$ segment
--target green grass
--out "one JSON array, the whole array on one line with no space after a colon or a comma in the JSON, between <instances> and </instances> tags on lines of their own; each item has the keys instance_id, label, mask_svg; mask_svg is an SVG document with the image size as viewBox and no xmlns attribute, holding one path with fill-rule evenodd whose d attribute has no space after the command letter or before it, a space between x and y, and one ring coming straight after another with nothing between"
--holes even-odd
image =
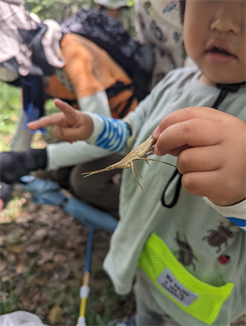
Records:
<instances>
[{"instance_id":1,"label":"green grass","mask_svg":"<svg viewBox=\"0 0 246 326\"><path fill-rule=\"evenodd\" d=\"M111 285L105 287L105 292L99 295L92 290L90 294L89 299L87 304L86 315L86 320L88 325L92 325L103 326L107 325L111 321L112 317L111 317L115 309L119 302L123 302L127 300L130 296L128 295L121 296L116 294ZM103 314L101 314L97 313L97 307L99 307L103 310Z\"/></svg>"},{"instance_id":2,"label":"green grass","mask_svg":"<svg viewBox=\"0 0 246 326\"><path fill-rule=\"evenodd\" d=\"M86 308L86 317L87 325L99 326L103 326L107 325L111 319L112 314L119 302L125 301L130 296L120 296L115 293L111 286L107 285L103 287L103 291L99 293L92 289L90 293ZM47 287L42 290L50 300L39 308L48 310L55 305L59 305L62 309L63 313L63 318L69 317L76 321L79 316L80 303L79 292L80 285L78 285L78 280L76 280L76 284L73 282L69 282L64 289L57 289L53 287Z\"/></svg>"},{"instance_id":3,"label":"green grass","mask_svg":"<svg viewBox=\"0 0 246 326\"><path fill-rule=\"evenodd\" d=\"M15 133L16 127L19 117L20 111L22 107L21 102L21 89L7 84L0 82L0 152L10 150L11 142L13 137ZM47 129L47 134L43 136L41 133L36 133L33 139L32 143L32 147L37 148L41 148L45 147L48 143L52 142L54 139L52 131L52 126ZM58 111L54 104L52 100L46 101L45 108L49 115Z\"/></svg>"},{"instance_id":4,"label":"green grass","mask_svg":"<svg viewBox=\"0 0 246 326\"><path fill-rule=\"evenodd\" d=\"M6 314L7 313L11 313L12 311L12 307L14 303L14 302L17 298L13 296L13 285L11 280L9 280L8 283L8 293L6 293L6 297L0 299L0 315Z\"/></svg>"},{"instance_id":5,"label":"green grass","mask_svg":"<svg viewBox=\"0 0 246 326\"><path fill-rule=\"evenodd\" d=\"M19 110L21 106L20 103L20 89L0 82L0 113L1 111L0 118L0 151L5 151L9 150L12 138L14 134L16 126L16 122L18 121Z\"/></svg>"}]
</instances>

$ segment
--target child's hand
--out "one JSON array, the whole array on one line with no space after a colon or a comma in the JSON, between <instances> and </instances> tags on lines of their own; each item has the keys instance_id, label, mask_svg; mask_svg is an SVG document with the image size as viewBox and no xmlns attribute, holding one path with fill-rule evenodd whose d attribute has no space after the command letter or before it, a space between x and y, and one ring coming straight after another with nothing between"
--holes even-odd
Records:
<instances>
[{"instance_id":1,"label":"child's hand","mask_svg":"<svg viewBox=\"0 0 246 326\"><path fill-rule=\"evenodd\" d=\"M202 107L191 107L173 112L164 118L154 132L154 137L158 139L155 148L156 155L164 155L168 153L178 157L177 166L180 173L183 174L182 181L183 187L190 193L194 195L207 197L215 204L222 206L231 205L246 199L246 124L240 119L228 114L210 108Z\"/></svg>"},{"instance_id":2,"label":"child's hand","mask_svg":"<svg viewBox=\"0 0 246 326\"><path fill-rule=\"evenodd\" d=\"M28 128L32 130L49 126L55 126L54 131L54 136L60 140L65 141L71 142L79 140L87 140L91 136L94 127L93 122L90 116L80 111L76 110L71 106L64 102L58 99L55 99L54 102L57 108L61 110L64 113L57 113L40 119L36 121L32 122L28 124Z\"/></svg>"}]
</instances>

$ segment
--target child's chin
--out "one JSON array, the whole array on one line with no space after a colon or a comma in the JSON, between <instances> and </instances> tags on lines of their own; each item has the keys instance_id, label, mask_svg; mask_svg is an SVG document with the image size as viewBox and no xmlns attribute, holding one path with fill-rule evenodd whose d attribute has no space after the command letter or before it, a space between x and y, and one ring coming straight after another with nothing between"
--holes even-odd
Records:
<instances>
[{"instance_id":1,"label":"child's chin","mask_svg":"<svg viewBox=\"0 0 246 326\"><path fill-rule=\"evenodd\" d=\"M207 84L208 84L212 86L216 86L216 84L236 84L241 83L246 81L246 76L238 76L233 77L233 73L225 71L226 70L221 67L216 72L215 69L209 74L205 75L208 81Z\"/></svg>"}]
</instances>

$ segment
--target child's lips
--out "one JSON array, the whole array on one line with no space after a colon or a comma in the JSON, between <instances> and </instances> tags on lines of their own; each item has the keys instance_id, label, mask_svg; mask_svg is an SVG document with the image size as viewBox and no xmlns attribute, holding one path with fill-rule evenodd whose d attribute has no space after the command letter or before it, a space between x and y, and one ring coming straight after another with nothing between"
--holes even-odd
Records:
<instances>
[{"instance_id":1,"label":"child's lips","mask_svg":"<svg viewBox=\"0 0 246 326\"><path fill-rule=\"evenodd\" d=\"M222 64L227 64L237 59L237 56L232 53L231 52L229 48L222 42L214 41L214 43L213 41L205 52L207 59L211 62L215 64L224 65Z\"/></svg>"},{"instance_id":2,"label":"child's lips","mask_svg":"<svg viewBox=\"0 0 246 326\"><path fill-rule=\"evenodd\" d=\"M231 54L219 53L220 52L216 53L211 51L206 51L206 56L208 60L212 63L219 65L227 64L232 62L232 61L236 60L236 56L235 56Z\"/></svg>"}]
</instances>

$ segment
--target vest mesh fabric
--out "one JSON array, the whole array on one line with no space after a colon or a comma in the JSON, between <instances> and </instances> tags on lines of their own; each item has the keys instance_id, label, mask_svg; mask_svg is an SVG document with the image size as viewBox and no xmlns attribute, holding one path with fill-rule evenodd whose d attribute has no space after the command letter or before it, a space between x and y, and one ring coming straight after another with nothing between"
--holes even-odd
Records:
<instances>
[{"instance_id":1,"label":"vest mesh fabric","mask_svg":"<svg viewBox=\"0 0 246 326\"><path fill-rule=\"evenodd\" d=\"M158 288L158 289L175 303L180 308L197 319L202 321L209 325L213 323L217 316L223 303L229 296L233 287L233 283L227 283L224 285L219 287L213 286L201 281L187 271L161 239L156 234L152 234L147 241L138 261L139 266ZM159 276L167 267L176 279L187 289L197 295L197 297L189 306L185 306L178 301L160 286L157 280Z\"/></svg>"}]
</instances>

